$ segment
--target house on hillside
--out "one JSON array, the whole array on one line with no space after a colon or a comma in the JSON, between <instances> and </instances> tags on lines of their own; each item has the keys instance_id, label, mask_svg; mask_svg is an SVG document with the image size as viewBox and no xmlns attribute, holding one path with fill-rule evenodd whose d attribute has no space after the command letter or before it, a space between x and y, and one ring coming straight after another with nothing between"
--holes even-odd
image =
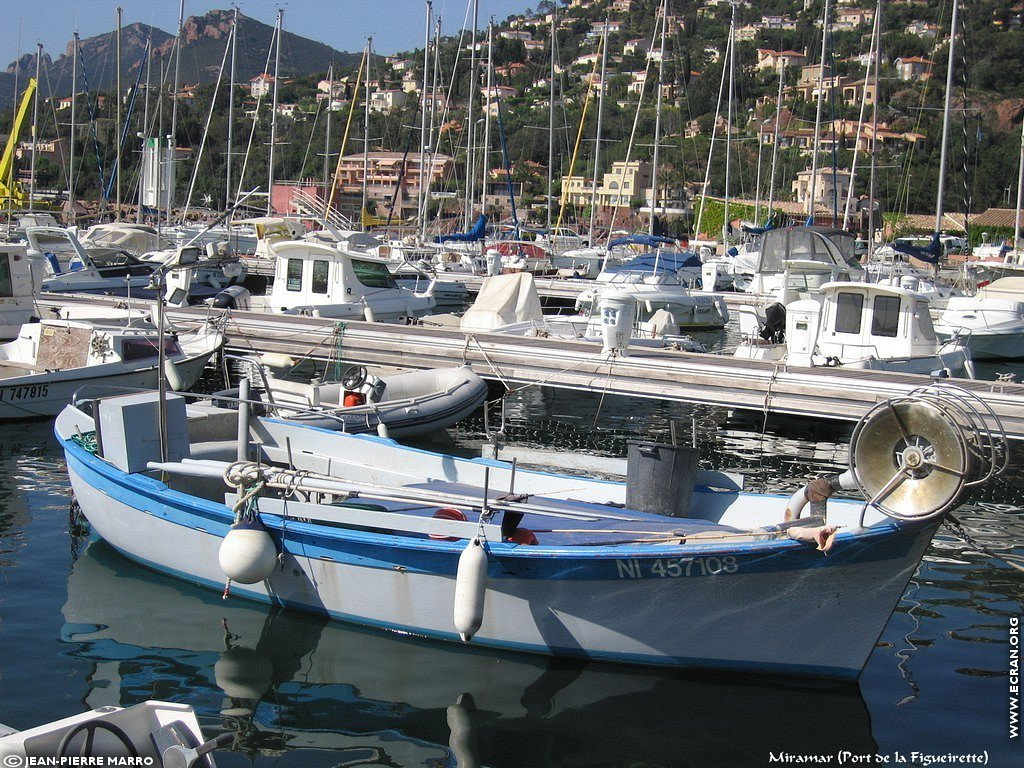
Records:
<instances>
[{"instance_id":1,"label":"house on hillside","mask_svg":"<svg viewBox=\"0 0 1024 768\"><path fill-rule=\"evenodd\" d=\"M786 67L802 66L806 63L807 59L806 55L800 52L790 50L778 51L770 49L757 49L758 60L756 66L757 69L774 69L778 72L782 72Z\"/></svg>"},{"instance_id":2,"label":"house on hillside","mask_svg":"<svg viewBox=\"0 0 1024 768\"><path fill-rule=\"evenodd\" d=\"M896 59L895 63L899 79L904 81L919 80L925 80L930 78L935 64L933 61L920 57L913 56L909 57L901 57Z\"/></svg>"}]
</instances>

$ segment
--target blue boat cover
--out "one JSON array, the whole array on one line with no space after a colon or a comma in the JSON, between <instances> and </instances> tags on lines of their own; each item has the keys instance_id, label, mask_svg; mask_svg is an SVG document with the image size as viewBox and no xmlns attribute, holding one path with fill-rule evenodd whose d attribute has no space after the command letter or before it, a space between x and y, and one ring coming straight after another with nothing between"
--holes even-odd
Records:
<instances>
[{"instance_id":1,"label":"blue boat cover","mask_svg":"<svg viewBox=\"0 0 1024 768\"><path fill-rule=\"evenodd\" d=\"M940 239L940 233L934 232L930 242L927 246L921 247L899 242L894 242L892 247L896 251L913 257L930 264L938 264L943 253L943 248Z\"/></svg>"},{"instance_id":2,"label":"blue boat cover","mask_svg":"<svg viewBox=\"0 0 1024 768\"><path fill-rule=\"evenodd\" d=\"M641 245L651 247L667 244L674 244L676 241L671 238L656 235L634 234L612 240L608 244L609 248L621 245Z\"/></svg>"},{"instance_id":3,"label":"blue boat cover","mask_svg":"<svg viewBox=\"0 0 1024 768\"><path fill-rule=\"evenodd\" d=\"M606 273L639 272L657 274L674 274L684 268L701 268L701 260L695 253L687 251L685 252L652 252L641 255L635 258L617 265L610 265L605 268Z\"/></svg>"},{"instance_id":4,"label":"blue boat cover","mask_svg":"<svg viewBox=\"0 0 1024 768\"><path fill-rule=\"evenodd\" d=\"M437 243L452 242L471 242L483 239L486 233L487 215L481 214L473 226L468 232L462 233L455 233L448 235L439 236L435 239Z\"/></svg>"}]
</instances>

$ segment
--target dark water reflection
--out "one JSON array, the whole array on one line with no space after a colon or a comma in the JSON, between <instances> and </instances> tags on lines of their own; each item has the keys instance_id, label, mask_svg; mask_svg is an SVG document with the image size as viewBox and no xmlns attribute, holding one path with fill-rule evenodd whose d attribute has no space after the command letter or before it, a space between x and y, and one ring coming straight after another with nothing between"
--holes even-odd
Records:
<instances>
[{"instance_id":1,"label":"dark water reflection","mask_svg":"<svg viewBox=\"0 0 1024 768\"><path fill-rule=\"evenodd\" d=\"M956 515L962 528L942 527L856 686L818 686L746 676L676 674L479 651L362 630L231 600L137 568L99 542L88 545L69 534L67 480L48 425L0 429L0 721L23 727L105 704L129 705L152 697L194 704L211 735L225 730L237 736L219 764L495 766L713 766L768 764L770 753L808 754L990 751L990 765L1020 765L1021 747L1007 740L1008 621L1021 613L1024 576L1003 561L1024 556L1024 472L1018 452L1007 476L984 487ZM694 423L703 467L743 473L750 488L789 493L811 476L841 468L846 462L846 431L811 423L764 431L720 410L528 388L510 399L503 428L508 441L540 448L622 457L631 438L667 439L675 422L677 438L689 442ZM480 415L432 445L472 454L486 438Z\"/></svg>"}]
</instances>

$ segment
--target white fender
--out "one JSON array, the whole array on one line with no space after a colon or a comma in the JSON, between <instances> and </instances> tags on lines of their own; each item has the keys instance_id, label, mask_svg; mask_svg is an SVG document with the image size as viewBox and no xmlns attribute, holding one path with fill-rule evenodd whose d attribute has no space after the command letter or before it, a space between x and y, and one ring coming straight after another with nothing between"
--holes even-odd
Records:
<instances>
[{"instance_id":1,"label":"white fender","mask_svg":"<svg viewBox=\"0 0 1024 768\"><path fill-rule=\"evenodd\" d=\"M469 642L482 625L486 587L487 567L487 555L480 536L475 536L468 544L460 556L456 578L454 605L454 624L464 642Z\"/></svg>"},{"instance_id":2,"label":"white fender","mask_svg":"<svg viewBox=\"0 0 1024 768\"><path fill-rule=\"evenodd\" d=\"M164 376L167 382L173 391L183 391L185 388L184 383L173 361L165 359L163 369Z\"/></svg>"},{"instance_id":3,"label":"white fender","mask_svg":"<svg viewBox=\"0 0 1024 768\"><path fill-rule=\"evenodd\" d=\"M269 533L260 525L255 525L243 521L232 526L221 544L218 555L219 563L226 576L233 581L245 584L253 584L264 580L270 576L277 563L277 550Z\"/></svg>"}]
</instances>

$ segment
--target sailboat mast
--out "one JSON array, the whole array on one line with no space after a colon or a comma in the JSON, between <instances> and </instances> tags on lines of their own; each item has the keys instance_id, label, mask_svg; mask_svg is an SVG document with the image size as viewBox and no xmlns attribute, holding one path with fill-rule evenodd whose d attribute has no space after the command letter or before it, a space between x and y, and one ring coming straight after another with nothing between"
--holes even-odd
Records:
<instances>
[{"instance_id":1,"label":"sailboat mast","mask_svg":"<svg viewBox=\"0 0 1024 768\"><path fill-rule=\"evenodd\" d=\"M367 227L363 224L368 202L368 181L369 161L368 157L369 145L369 133L370 93L369 89L370 81L370 59L372 43L372 37L368 37L366 48L366 74L364 92L364 141L362 187L360 222L364 231Z\"/></svg>"},{"instance_id":2,"label":"sailboat mast","mask_svg":"<svg viewBox=\"0 0 1024 768\"><path fill-rule=\"evenodd\" d=\"M946 168L948 148L948 139L955 58L955 42L956 38L959 6L958 0L953 0L949 47L946 80L946 86L943 115L939 173L936 208L935 237L938 238L942 230L944 191L946 179Z\"/></svg>"},{"instance_id":3,"label":"sailboat mast","mask_svg":"<svg viewBox=\"0 0 1024 768\"><path fill-rule=\"evenodd\" d=\"M735 89L735 34L736 2L732 2L729 36L729 80L727 102L726 140L726 154L723 227L722 234L724 244L728 247L730 217L729 213L731 168L731 154L733 119L733 105Z\"/></svg>"},{"instance_id":4,"label":"sailboat mast","mask_svg":"<svg viewBox=\"0 0 1024 768\"><path fill-rule=\"evenodd\" d=\"M152 32L150 28L150 33L147 39L146 48L146 86L144 103L143 130L144 144L143 164L145 164L145 148L149 134L149 116L152 62ZM141 224L143 219L144 182L145 174L140 171L138 177L136 223Z\"/></svg>"},{"instance_id":5,"label":"sailboat mast","mask_svg":"<svg viewBox=\"0 0 1024 768\"><path fill-rule=\"evenodd\" d=\"M36 184L37 152L38 137L39 133L38 126L39 102L41 88L37 86L34 94L33 109L33 119L31 131L32 143L30 166L29 208L34 210ZM41 58L43 47L41 43L37 43L37 49L35 73L36 84L41 82L40 78Z\"/></svg>"},{"instance_id":6,"label":"sailboat mast","mask_svg":"<svg viewBox=\"0 0 1024 768\"><path fill-rule=\"evenodd\" d=\"M76 30L74 34L74 45L72 57L72 86L71 109L71 120L69 150L68 191L68 207L70 216L74 217L75 187L75 150L76 126L77 76L77 64L78 58L77 53L79 45L79 34Z\"/></svg>"},{"instance_id":7,"label":"sailboat mast","mask_svg":"<svg viewBox=\"0 0 1024 768\"><path fill-rule=\"evenodd\" d=\"M471 48L470 67L467 100L467 160L464 219L467 232L472 218L472 210L474 199L475 170L474 165L475 153L474 138L476 134L474 116L475 93L478 87L477 64L477 35L479 0L473 0L473 11L471 35Z\"/></svg>"},{"instance_id":8,"label":"sailboat mast","mask_svg":"<svg viewBox=\"0 0 1024 768\"><path fill-rule=\"evenodd\" d=\"M882 0L877 0L874 30L875 44L873 62L873 70L874 93L872 113L872 134L868 202L868 261L870 261L874 253L875 238L874 234L875 226L876 172L878 123L879 79L881 60L881 44L880 35L882 10L883 4Z\"/></svg>"},{"instance_id":9,"label":"sailboat mast","mask_svg":"<svg viewBox=\"0 0 1024 768\"><path fill-rule=\"evenodd\" d=\"M122 18L122 9L119 5L116 9L116 21L117 25L116 38L116 120L117 130L114 134L117 138L115 166L115 205L116 217L120 221L121 213L121 180L122 144L120 137L122 130L122 100L121 71L121 40Z\"/></svg>"},{"instance_id":10,"label":"sailboat mast","mask_svg":"<svg viewBox=\"0 0 1024 768\"><path fill-rule=\"evenodd\" d=\"M278 108L278 100L281 42L284 10L279 7L277 16L276 31L275 67L273 89L271 124L268 170L267 206L266 210L268 217L273 211L272 197L275 178L275 171L274 167Z\"/></svg>"},{"instance_id":11,"label":"sailboat mast","mask_svg":"<svg viewBox=\"0 0 1024 768\"><path fill-rule=\"evenodd\" d=\"M168 149L168 160L173 163L176 152L176 136L178 105L178 96L180 88L180 69L182 38L184 19L184 10L185 0L180 0L179 11L179 20L177 38L175 45L175 55L174 82L172 94L172 111L170 137ZM174 202L174 192L173 185L169 185L167 197L167 222L169 226ZM174 174L169 174L169 179L174 179Z\"/></svg>"},{"instance_id":12,"label":"sailboat mast","mask_svg":"<svg viewBox=\"0 0 1024 768\"><path fill-rule=\"evenodd\" d=\"M661 8L662 20L659 53L658 76L656 85L657 91L656 101L655 126L652 166L652 196L650 202L650 209L651 213L649 221L648 234L654 235L655 213L658 201L659 147L660 143L663 88L666 24L668 8L668 0L663 0Z\"/></svg>"},{"instance_id":13,"label":"sailboat mast","mask_svg":"<svg viewBox=\"0 0 1024 768\"><path fill-rule=\"evenodd\" d=\"M549 80L549 132L548 136L549 144L548 150L547 187L546 227L550 235L552 223L552 197L554 154L554 120L555 98L555 60L556 30L556 14L554 9L551 14L550 33L550 57Z\"/></svg>"},{"instance_id":14,"label":"sailboat mast","mask_svg":"<svg viewBox=\"0 0 1024 768\"><path fill-rule=\"evenodd\" d=\"M421 111L419 175L417 194L417 221L420 240L424 235L424 229L428 175L426 161L428 153L428 116L426 100L430 91L429 69L430 61L429 57L432 19L432 0L427 0L426 7L423 70L423 77L421 97Z\"/></svg>"},{"instance_id":15,"label":"sailboat mast","mask_svg":"<svg viewBox=\"0 0 1024 768\"><path fill-rule=\"evenodd\" d=\"M810 191L808 196L807 211L808 216L813 216L816 193L817 189L818 159L820 140L820 129L822 116L824 96L824 74L830 15L830 0L825 0L822 27L822 50L817 83L818 93L812 153L812 166L810 180Z\"/></svg>"},{"instance_id":16,"label":"sailboat mast","mask_svg":"<svg viewBox=\"0 0 1024 768\"><path fill-rule=\"evenodd\" d=\"M1020 153L1017 194L1014 227L1013 251L1016 255L1019 251L1022 208L1024 205L1024 119L1022 119L1021 147Z\"/></svg>"},{"instance_id":17,"label":"sailboat mast","mask_svg":"<svg viewBox=\"0 0 1024 768\"><path fill-rule=\"evenodd\" d=\"M769 217L773 216L773 210L775 186L775 170L776 166L782 104L781 100L785 76L785 65L784 62L779 70L779 80L776 104L776 114L773 135L773 139L772 154L769 173L770 177L767 207Z\"/></svg>"},{"instance_id":18,"label":"sailboat mast","mask_svg":"<svg viewBox=\"0 0 1024 768\"><path fill-rule=\"evenodd\" d=\"M324 152L323 168L322 175L325 194L329 183L330 165L330 152L331 122L332 104L334 88L333 69L333 62L329 65L328 78L328 86L327 109L325 120L325 129Z\"/></svg>"},{"instance_id":19,"label":"sailboat mast","mask_svg":"<svg viewBox=\"0 0 1024 768\"><path fill-rule=\"evenodd\" d=\"M588 236L590 247L594 246L594 233L596 213L596 199L597 179L600 167L600 155L604 96L606 88L606 73L608 30L608 18L606 15L602 47L601 76L601 89L599 93L597 122L592 184L591 189L591 211Z\"/></svg>"},{"instance_id":20,"label":"sailboat mast","mask_svg":"<svg viewBox=\"0 0 1024 768\"><path fill-rule=\"evenodd\" d=\"M237 30L238 26L238 7L235 5L231 31L231 52L230 79L228 93L228 105L226 155L225 198L225 210L230 210L232 203L233 137L234 115L234 93L236 77Z\"/></svg>"},{"instance_id":21,"label":"sailboat mast","mask_svg":"<svg viewBox=\"0 0 1024 768\"><path fill-rule=\"evenodd\" d=\"M492 109L493 85L493 18L488 25L488 46L486 84L486 105L484 117L484 134L481 159L482 171L481 177L482 183L480 199L481 203L481 215L486 213L487 186L489 175L490 123Z\"/></svg>"}]
</instances>

